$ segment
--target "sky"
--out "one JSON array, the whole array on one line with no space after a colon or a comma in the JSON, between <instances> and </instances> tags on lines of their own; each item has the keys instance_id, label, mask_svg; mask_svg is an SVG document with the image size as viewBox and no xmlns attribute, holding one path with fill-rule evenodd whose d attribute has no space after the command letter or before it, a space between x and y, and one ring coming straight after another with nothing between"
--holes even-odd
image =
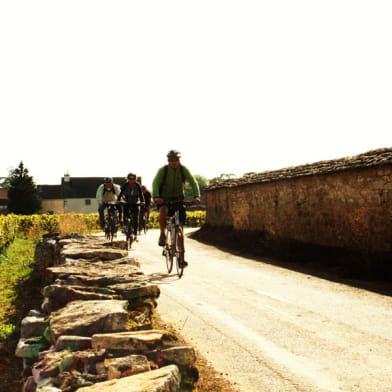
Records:
<instances>
[{"instance_id":1,"label":"sky","mask_svg":"<svg viewBox=\"0 0 392 392\"><path fill-rule=\"evenodd\" d=\"M149 187L159 167L165 164L167 150L178 149L182 154L182 163L192 171L209 179L225 174L242 175L249 172L260 172L360 154L377 148L392 147L392 2L375 0L293 0L155 1L49 0L0 1L0 177L5 176L22 161L37 184L59 184L67 171L73 177L125 176L134 171Z\"/></svg>"}]
</instances>

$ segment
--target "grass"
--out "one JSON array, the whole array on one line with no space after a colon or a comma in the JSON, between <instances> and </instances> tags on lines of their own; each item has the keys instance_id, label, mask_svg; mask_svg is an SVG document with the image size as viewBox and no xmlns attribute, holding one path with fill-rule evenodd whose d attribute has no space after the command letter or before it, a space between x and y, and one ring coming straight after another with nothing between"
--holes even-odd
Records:
<instances>
[{"instance_id":1,"label":"grass","mask_svg":"<svg viewBox=\"0 0 392 392\"><path fill-rule=\"evenodd\" d=\"M0 342L5 340L15 331L16 326L13 322L13 318L18 311L16 307L17 293L17 288L20 282L31 274L34 268L34 252L36 240L32 239L28 239L16 238L14 242L9 246L5 253L0 255Z\"/></svg>"},{"instance_id":2,"label":"grass","mask_svg":"<svg viewBox=\"0 0 392 392\"><path fill-rule=\"evenodd\" d=\"M16 238L4 254L0 254L0 392L21 389L21 360L14 356L21 320L28 310L40 303L39 295L40 289L40 280L33 276L34 268L34 255L36 243L44 232L38 226L32 226L25 235L29 238ZM200 374L200 378L193 392L238 392L236 386L231 384L206 361L201 354L197 352L197 360L195 364ZM66 218L59 227L59 231L63 234L71 232L86 232L85 225L78 219ZM156 315L155 320L155 327L165 327L173 331L175 330Z\"/></svg>"}]
</instances>

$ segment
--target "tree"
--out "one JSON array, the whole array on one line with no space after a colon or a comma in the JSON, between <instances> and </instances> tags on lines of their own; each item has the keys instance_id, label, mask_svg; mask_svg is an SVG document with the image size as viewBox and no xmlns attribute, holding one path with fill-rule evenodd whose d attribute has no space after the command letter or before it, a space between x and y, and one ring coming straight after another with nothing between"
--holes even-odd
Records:
<instances>
[{"instance_id":1,"label":"tree","mask_svg":"<svg viewBox=\"0 0 392 392\"><path fill-rule=\"evenodd\" d=\"M38 212L41 208L41 199L37 188L32 177L30 176L27 167L26 169L21 161L17 169L11 170L7 179L8 187L8 200L9 198L8 208L9 212L17 214L29 215Z\"/></svg>"},{"instance_id":2,"label":"tree","mask_svg":"<svg viewBox=\"0 0 392 392\"><path fill-rule=\"evenodd\" d=\"M214 177L216 178L211 179L211 183L217 183L222 182L226 180L236 178L236 175L231 173L229 174L223 173L218 177Z\"/></svg>"},{"instance_id":3,"label":"tree","mask_svg":"<svg viewBox=\"0 0 392 392\"><path fill-rule=\"evenodd\" d=\"M195 178L199 185L201 196L202 198L205 194L205 188L208 184L208 180L207 178L200 175L194 175ZM185 197L191 198L195 196L192 193L192 189L189 183L187 182L185 185Z\"/></svg>"}]
</instances>

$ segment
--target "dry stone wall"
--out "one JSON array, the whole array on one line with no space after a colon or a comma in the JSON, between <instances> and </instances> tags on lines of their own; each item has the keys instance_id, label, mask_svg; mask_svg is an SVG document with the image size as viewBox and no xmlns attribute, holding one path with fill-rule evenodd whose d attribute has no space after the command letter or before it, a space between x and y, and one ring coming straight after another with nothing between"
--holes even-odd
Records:
<instances>
[{"instance_id":1,"label":"dry stone wall","mask_svg":"<svg viewBox=\"0 0 392 392\"><path fill-rule=\"evenodd\" d=\"M126 241L107 242L94 236L79 236L61 237L52 234L41 241L36 250L36 268L41 275L44 286L42 292L44 298L40 309L32 309L22 322L20 339L15 354L23 360L24 370L24 380L23 392L58 392L89 391L112 392L122 391L143 392L174 392L191 390L197 379L197 370L193 365L196 359L194 348L182 345L174 335L167 331L153 328L152 317L159 295L159 287L151 282L141 271L137 261L127 255Z\"/></svg>"},{"instance_id":2,"label":"dry stone wall","mask_svg":"<svg viewBox=\"0 0 392 392\"><path fill-rule=\"evenodd\" d=\"M256 174L213 184L207 190L206 195L207 209L205 230L217 230L235 235L238 244L243 244L262 252L291 258L310 249L311 257L326 254L330 257L340 257L340 262L350 263L351 267L368 272L391 273L392 267L392 149L380 149L356 156Z\"/></svg>"}]
</instances>

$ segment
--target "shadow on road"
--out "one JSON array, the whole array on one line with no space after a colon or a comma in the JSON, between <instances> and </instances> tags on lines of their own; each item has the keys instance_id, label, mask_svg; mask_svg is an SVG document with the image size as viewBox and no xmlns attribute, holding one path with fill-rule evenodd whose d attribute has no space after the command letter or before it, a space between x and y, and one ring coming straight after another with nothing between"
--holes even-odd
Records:
<instances>
[{"instance_id":1,"label":"shadow on road","mask_svg":"<svg viewBox=\"0 0 392 392\"><path fill-rule=\"evenodd\" d=\"M179 280L179 278L177 274L176 273L172 274L162 273L154 273L150 274L147 274L146 277L149 282L154 283L165 284L169 284L175 281Z\"/></svg>"},{"instance_id":2,"label":"shadow on road","mask_svg":"<svg viewBox=\"0 0 392 392\"><path fill-rule=\"evenodd\" d=\"M347 271L338 265L333 265L324 264L316 258L308 259L284 260L284 259L260 255L251 248L234 249L236 242L214 237L209 232L207 236L201 230L188 234L189 238L215 247L223 251L230 253L234 255L277 266L331 281L374 292L383 295L392 296L392 282L385 280L368 279L362 276L358 278L356 277L348 276Z\"/></svg>"}]
</instances>

